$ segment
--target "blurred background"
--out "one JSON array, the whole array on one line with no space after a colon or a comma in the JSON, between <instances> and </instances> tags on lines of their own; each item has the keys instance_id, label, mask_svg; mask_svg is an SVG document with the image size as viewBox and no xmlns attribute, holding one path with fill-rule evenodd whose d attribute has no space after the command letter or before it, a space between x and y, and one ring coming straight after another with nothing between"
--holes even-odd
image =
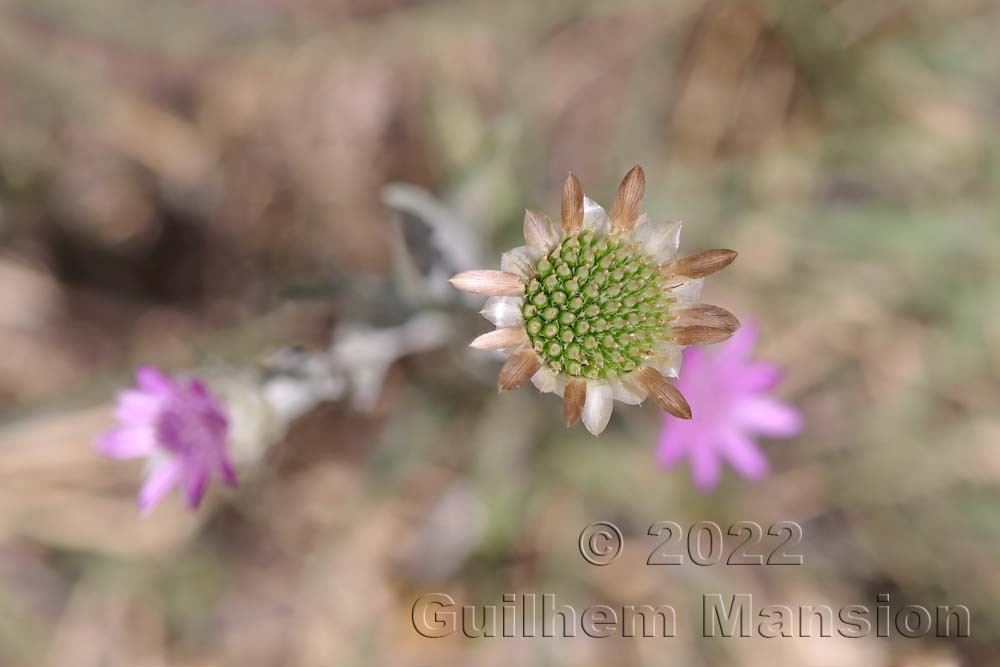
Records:
<instances>
[{"instance_id":1,"label":"blurred background","mask_svg":"<svg viewBox=\"0 0 1000 667\"><path fill-rule=\"evenodd\" d=\"M937 667L995 664L1000 645L1000 309L1000 133L1000 5L989 0L658 1L210 0L1 0L0 22L0 665L112 665L757 665ZM741 252L736 264L708 281L704 298L761 324L761 355L788 369L778 394L804 411L806 430L797 439L763 443L774 473L753 485L728 472L713 494L695 491L687 469L660 470L653 457L661 418L654 404L619 409L601 438L562 425L559 400L528 388L496 395L497 359L464 349L468 340L489 328L478 303L441 288L441 277L458 268L499 266L499 251L518 245L524 207L558 214L561 182L572 169L589 195L608 206L621 175L637 161L647 169L646 208L655 219L684 219L683 252L726 246ZM111 424L113 396L140 363L219 374L241 387L250 426L238 491L216 489L193 515L173 496L146 519L134 511L142 464L99 458L92 439ZM678 610L676 639L424 639L409 622L414 599L428 592L449 592L459 604L499 604L502 593L550 593L574 605L670 603ZM890 593L894 604L965 604L973 611L968 639L700 639L701 594L753 593L764 604L875 604L876 593ZM796 520L804 527L803 567L647 567L649 524ZM269 425L251 400L265 378L302 376L316 355L337 357L336 380L316 406L291 424ZM576 551L580 529L596 520L614 520L625 532L626 551L611 567L590 567Z\"/></svg>"}]
</instances>

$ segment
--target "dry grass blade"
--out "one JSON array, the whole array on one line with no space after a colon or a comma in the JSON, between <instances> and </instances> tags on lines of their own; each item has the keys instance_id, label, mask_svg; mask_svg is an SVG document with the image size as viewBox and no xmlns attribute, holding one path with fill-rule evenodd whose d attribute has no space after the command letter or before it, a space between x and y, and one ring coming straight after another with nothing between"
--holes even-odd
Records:
<instances>
[{"instance_id":1,"label":"dry grass blade","mask_svg":"<svg viewBox=\"0 0 1000 667\"><path fill-rule=\"evenodd\" d=\"M5 535L18 535L36 543L125 558L170 552L188 541L208 515L203 512L191 513L179 502L165 502L152 517L142 517L136 512L135 493L139 489L141 464L134 460L111 460L100 455L92 444L96 437L110 425L113 404L102 404L96 407L28 418L0 426L0 475L5 481L0 490L0 530ZM206 500L206 505L214 504L216 496L213 492Z\"/></svg>"}]
</instances>

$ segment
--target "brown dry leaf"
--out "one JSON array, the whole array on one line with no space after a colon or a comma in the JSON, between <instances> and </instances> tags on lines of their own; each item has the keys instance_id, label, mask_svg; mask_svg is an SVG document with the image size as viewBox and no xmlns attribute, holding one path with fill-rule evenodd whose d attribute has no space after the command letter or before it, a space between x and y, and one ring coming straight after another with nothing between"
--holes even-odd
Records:
<instances>
[{"instance_id":1,"label":"brown dry leaf","mask_svg":"<svg viewBox=\"0 0 1000 667\"><path fill-rule=\"evenodd\" d=\"M112 405L106 404L99 407L67 412L58 415L46 414L0 427L0 504L0 532L24 536L50 545L120 556L159 554L178 548L189 540L210 512L211 496L199 512L189 512L177 497L171 497L146 517L139 516L136 506L136 497L142 478L142 462L137 460L111 460L99 454L92 445L98 434L111 425Z\"/></svg>"}]
</instances>

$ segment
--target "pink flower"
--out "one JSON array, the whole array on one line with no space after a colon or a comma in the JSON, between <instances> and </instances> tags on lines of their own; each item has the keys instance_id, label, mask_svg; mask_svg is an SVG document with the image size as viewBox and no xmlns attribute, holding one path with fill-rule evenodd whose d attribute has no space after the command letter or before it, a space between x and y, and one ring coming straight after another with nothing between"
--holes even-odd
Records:
<instances>
[{"instance_id":1,"label":"pink flower","mask_svg":"<svg viewBox=\"0 0 1000 667\"><path fill-rule=\"evenodd\" d=\"M769 467L767 460L755 441L755 436L782 438L792 437L801 430L802 422L800 411L767 395L781 381L782 373L777 365L748 359L757 341L757 329L753 322L747 322L730 340L712 352L698 348L685 349L682 371L676 384L691 405L693 416L692 420L680 420L665 413L658 448L658 462L665 467L672 467L685 457L689 458L694 484L703 491L715 487L719 480L723 461L727 462L746 479L757 480L766 475Z\"/></svg>"},{"instance_id":2,"label":"pink flower","mask_svg":"<svg viewBox=\"0 0 1000 667\"><path fill-rule=\"evenodd\" d=\"M97 441L97 447L103 454L115 458L133 458L148 457L150 466L146 480L139 494L138 505L142 512L148 512L177 484L183 485L187 503L192 509L198 506L214 473L232 487L237 484L235 471L227 455L226 447L229 425L225 410L202 382L195 378L171 379L155 368L143 367L136 372L137 387L122 391L118 397L115 416L121 425L104 433Z\"/></svg>"}]
</instances>

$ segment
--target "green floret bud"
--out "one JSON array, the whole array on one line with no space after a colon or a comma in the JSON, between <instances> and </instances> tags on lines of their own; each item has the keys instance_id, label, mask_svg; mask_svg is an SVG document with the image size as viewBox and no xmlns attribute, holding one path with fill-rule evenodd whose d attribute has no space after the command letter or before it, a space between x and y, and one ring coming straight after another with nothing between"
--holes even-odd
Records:
<instances>
[{"instance_id":1,"label":"green floret bud","mask_svg":"<svg viewBox=\"0 0 1000 667\"><path fill-rule=\"evenodd\" d=\"M592 379L607 379L633 372L668 335L670 301L664 291L665 283L653 259L635 246L623 244L619 239L594 239L590 231L567 238L534 266L535 276L527 284L525 304L522 308L530 343L550 369L573 378Z\"/></svg>"}]
</instances>

